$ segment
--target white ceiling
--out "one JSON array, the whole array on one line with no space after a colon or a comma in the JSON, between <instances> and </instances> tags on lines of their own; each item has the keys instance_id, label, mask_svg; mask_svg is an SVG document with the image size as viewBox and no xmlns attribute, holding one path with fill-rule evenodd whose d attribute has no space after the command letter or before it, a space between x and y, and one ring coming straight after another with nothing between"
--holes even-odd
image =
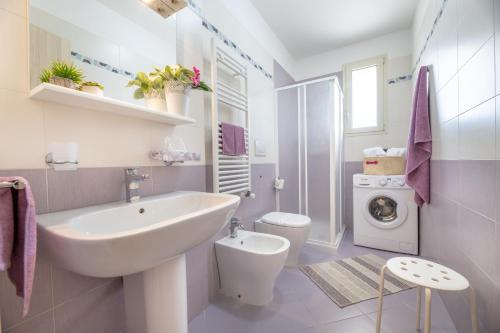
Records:
<instances>
[{"instance_id":1,"label":"white ceiling","mask_svg":"<svg viewBox=\"0 0 500 333\"><path fill-rule=\"evenodd\" d=\"M400 30L407 29L411 27L418 0L250 0L291 54L297 60L344 46Z\"/></svg>"}]
</instances>

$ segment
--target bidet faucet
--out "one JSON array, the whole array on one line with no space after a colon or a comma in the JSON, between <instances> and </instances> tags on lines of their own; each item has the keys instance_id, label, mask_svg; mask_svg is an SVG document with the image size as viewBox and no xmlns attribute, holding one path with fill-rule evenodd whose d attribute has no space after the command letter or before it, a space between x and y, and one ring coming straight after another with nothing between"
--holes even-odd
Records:
<instances>
[{"instance_id":1,"label":"bidet faucet","mask_svg":"<svg viewBox=\"0 0 500 333\"><path fill-rule=\"evenodd\" d=\"M126 200L128 202L134 202L139 200L140 198L139 190L140 186L140 182L147 180L150 178L148 174L144 174L140 175L137 168L126 168L125 171L125 178Z\"/></svg>"},{"instance_id":2,"label":"bidet faucet","mask_svg":"<svg viewBox=\"0 0 500 333\"><path fill-rule=\"evenodd\" d=\"M243 225L241 224L239 219L237 218L231 218L230 223L230 238L237 238L237 233L238 229L242 229L243 230L245 229Z\"/></svg>"},{"instance_id":3,"label":"bidet faucet","mask_svg":"<svg viewBox=\"0 0 500 333\"><path fill-rule=\"evenodd\" d=\"M228 237L234 238L238 237L238 229L245 230L245 227L240 223L240 219L234 217L231 219L231 223L229 225L229 230L230 236Z\"/></svg>"}]
</instances>

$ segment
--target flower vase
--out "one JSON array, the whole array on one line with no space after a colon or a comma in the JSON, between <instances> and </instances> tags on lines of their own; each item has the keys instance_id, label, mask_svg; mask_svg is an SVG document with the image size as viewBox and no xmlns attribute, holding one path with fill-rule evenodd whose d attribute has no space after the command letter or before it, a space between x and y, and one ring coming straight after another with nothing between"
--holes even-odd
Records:
<instances>
[{"instance_id":1,"label":"flower vase","mask_svg":"<svg viewBox=\"0 0 500 333\"><path fill-rule=\"evenodd\" d=\"M92 94L99 96L103 96L104 94L103 90L96 86L81 86L80 89L80 91Z\"/></svg>"},{"instance_id":2,"label":"flower vase","mask_svg":"<svg viewBox=\"0 0 500 333\"><path fill-rule=\"evenodd\" d=\"M163 95L159 92L155 91L145 95L144 98L146 106L151 109L158 111L163 111L163 112L167 110L166 103L166 102Z\"/></svg>"},{"instance_id":3,"label":"flower vase","mask_svg":"<svg viewBox=\"0 0 500 333\"><path fill-rule=\"evenodd\" d=\"M189 105L191 88L184 85L166 85L165 91L165 95L167 106L167 112L175 114L182 116L187 116L189 108Z\"/></svg>"},{"instance_id":4,"label":"flower vase","mask_svg":"<svg viewBox=\"0 0 500 333\"><path fill-rule=\"evenodd\" d=\"M60 86L76 90L78 87L78 86L73 80L56 76L52 76L49 81L49 83Z\"/></svg>"}]
</instances>

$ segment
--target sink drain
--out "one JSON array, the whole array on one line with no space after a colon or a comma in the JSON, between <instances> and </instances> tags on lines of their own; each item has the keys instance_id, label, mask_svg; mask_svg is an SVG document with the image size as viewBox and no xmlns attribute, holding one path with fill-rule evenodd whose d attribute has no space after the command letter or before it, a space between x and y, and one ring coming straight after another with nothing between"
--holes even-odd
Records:
<instances>
[{"instance_id":1,"label":"sink drain","mask_svg":"<svg viewBox=\"0 0 500 333\"><path fill-rule=\"evenodd\" d=\"M144 214L145 213L145 209L144 208L140 208L139 211L140 214Z\"/></svg>"}]
</instances>

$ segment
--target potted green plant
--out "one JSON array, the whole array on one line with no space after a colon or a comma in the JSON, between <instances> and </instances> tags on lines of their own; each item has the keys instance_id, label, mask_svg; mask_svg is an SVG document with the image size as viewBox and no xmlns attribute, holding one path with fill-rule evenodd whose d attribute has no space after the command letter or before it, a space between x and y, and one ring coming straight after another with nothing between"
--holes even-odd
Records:
<instances>
[{"instance_id":1,"label":"potted green plant","mask_svg":"<svg viewBox=\"0 0 500 333\"><path fill-rule=\"evenodd\" d=\"M175 113L186 117L189 107L190 90L200 90L210 92L212 91L208 85L200 79L200 71L196 66L191 70L179 65L174 66L167 66L163 69L157 68L151 74L152 77L159 79L163 82L167 107L167 112Z\"/></svg>"},{"instance_id":2,"label":"potted green plant","mask_svg":"<svg viewBox=\"0 0 500 333\"><path fill-rule=\"evenodd\" d=\"M84 75L82 70L73 64L62 61L54 61L50 68L43 70L40 76L40 81L44 83L49 83L73 89L77 89L79 84L83 81Z\"/></svg>"},{"instance_id":3,"label":"potted green plant","mask_svg":"<svg viewBox=\"0 0 500 333\"><path fill-rule=\"evenodd\" d=\"M103 96L104 86L99 83L95 82L88 81L81 83L79 89L81 91L93 94L100 96Z\"/></svg>"},{"instance_id":4,"label":"potted green plant","mask_svg":"<svg viewBox=\"0 0 500 333\"><path fill-rule=\"evenodd\" d=\"M166 111L166 104L164 92L164 84L162 79L157 77L153 77L143 72L138 72L134 80L129 81L127 87L131 87L133 86L137 87L133 95L135 99L144 99L147 107L160 111Z\"/></svg>"}]
</instances>

